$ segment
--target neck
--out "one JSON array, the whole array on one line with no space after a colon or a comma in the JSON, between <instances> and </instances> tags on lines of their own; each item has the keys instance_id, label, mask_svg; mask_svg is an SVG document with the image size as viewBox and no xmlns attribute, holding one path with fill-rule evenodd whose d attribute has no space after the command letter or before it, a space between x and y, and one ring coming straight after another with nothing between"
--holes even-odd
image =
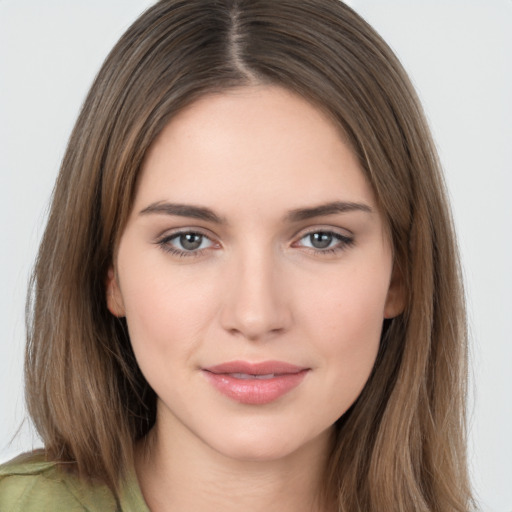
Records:
<instances>
[{"instance_id":1,"label":"neck","mask_svg":"<svg viewBox=\"0 0 512 512\"><path fill-rule=\"evenodd\" d=\"M274 460L241 460L226 456L214 450L190 434L166 432L158 423L136 447L136 469L143 495L152 512L187 512L191 510L232 512L249 509L254 512L318 512L330 509L322 498L322 482L330 446L331 433L327 432L288 456Z\"/></svg>"}]
</instances>

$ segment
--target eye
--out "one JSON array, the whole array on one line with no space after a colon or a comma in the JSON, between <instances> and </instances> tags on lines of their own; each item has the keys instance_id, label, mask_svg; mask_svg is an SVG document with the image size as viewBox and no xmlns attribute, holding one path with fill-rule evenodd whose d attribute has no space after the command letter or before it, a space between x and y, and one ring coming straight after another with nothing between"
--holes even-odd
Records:
<instances>
[{"instance_id":1,"label":"eye","mask_svg":"<svg viewBox=\"0 0 512 512\"><path fill-rule=\"evenodd\" d=\"M205 235L201 233L191 231L189 232L181 232L166 236L157 242L163 250L181 256L191 256L200 254L204 250L208 249L214 245L213 241L211 240Z\"/></svg>"},{"instance_id":2,"label":"eye","mask_svg":"<svg viewBox=\"0 0 512 512\"><path fill-rule=\"evenodd\" d=\"M188 251L192 251L204 248L208 245L209 240L201 234L197 233L184 233L175 236L171 240L181 247L178 248Z\"/></svg>"},{"instance_id":3,"label":"eye","mask_svg":"<svg viewBox=\"0 0 512 512\"><path fill-rule=\"evenodd\" d=\"M302 247L308 248L317 252L326 253L331 253L345 248L353 244L354 241L352 237L347 236L331 231L314 231L316 232L311 232L302 237L297 244Z\"/></svg>"}]
</instances>

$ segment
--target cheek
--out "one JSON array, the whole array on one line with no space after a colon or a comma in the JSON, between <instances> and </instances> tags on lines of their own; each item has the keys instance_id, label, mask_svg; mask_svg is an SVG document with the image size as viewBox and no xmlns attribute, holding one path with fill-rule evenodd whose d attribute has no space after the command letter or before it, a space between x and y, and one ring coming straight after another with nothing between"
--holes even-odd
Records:
<instances>
[{"instance_id":1,"label":"cheek","mask_svg":"<svg viewBox=\"0 0 512 512\"><path fill-rule=\"evenodd\" d=\"M369 267L365 267L365 272L359 272L356 267L333 276L323 288L314 287L315 292L302 297L304 316L308 323L307 328L310 339L314 339L320 358L319 365L327 369L328 386L326 400L333 404L340 416L348 409L360 394L370 375L378 352L383 324L383 314L388 286L388 273L379 268L378 272L369 271Z\"/></svg>"},{"instance_id":2,"label":"cheek","mask_svg":"<svg viewBox=\"0 0 512 512\"><path fill-rule=\"evenodd\" d=\"M387 268L391 266L381 264L375 266L368 264L348 265L344 268L336 269L322 276L311 276L308 283L304 283L299 298L301 305L302 315L309 318L312 325L328 334L329 338L338 336L343 339L350 340L356 343L364 341L357 334L366 337L374 338L376 333L379 334L384 318L384 312L389 284L390 272Z\"/></svg>"},{"instance_id":3,"label":"cheek","mask_svg":"<svg viewBox=\"0 0 512 512\"><path fill-rule=\"evenodd\" d=\"M162 265L161 261L155 262L148 258L119 260L119 274L123 276L121 287L130 337L135 354L141 368L150 365L167 364L187 360L198 344L210 319L215 313L215 305L212 299L211 284L207 279L190 279L190 275L176 266ZM131 256L130 250L124 253Z\"/></svg>"}]
</instances>

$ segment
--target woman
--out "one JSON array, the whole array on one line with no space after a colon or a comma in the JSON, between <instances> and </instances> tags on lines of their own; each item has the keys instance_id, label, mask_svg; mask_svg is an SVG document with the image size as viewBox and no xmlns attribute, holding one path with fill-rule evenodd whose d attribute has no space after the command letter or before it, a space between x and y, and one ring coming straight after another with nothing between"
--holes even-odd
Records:
<instances>
[{"instance_id":1,"label":"woman","mask_svg":"<svg viewBox=\"0 0 512 512\"><path fill-rule=\"evenodd\" d=\"M338 0L281 1L166 1L159 2L136 21L111 52L91 89L73 133L62 166L34 274L26 371L28 409L45 444L45 453L10 462L2 470L0 505L8 510L201 510L237 509L370 511L374 510L465 511L471 507L464 448L466 340L463 298L452 226L436 155L418 101L404 72L389 48L362 19Z\"/></svg>"}]
</instances>

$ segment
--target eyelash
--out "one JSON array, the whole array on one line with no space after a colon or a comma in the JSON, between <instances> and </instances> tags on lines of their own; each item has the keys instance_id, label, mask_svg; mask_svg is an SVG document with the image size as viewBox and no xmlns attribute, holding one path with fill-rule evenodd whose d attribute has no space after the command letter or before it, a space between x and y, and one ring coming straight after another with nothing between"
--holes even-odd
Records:
<instances>
[{"instance_id":1,"label":"eyelash","mask_svg":"<svg viewBox=\"0 0 512 512\"><path fill-rule=\"evenodd\" d=\"M178 239L182 236L187 235L193 235L202 237L201 245L204 239L209 240L213 246L215 243L205 234L198 231L190 230L186 231L180 231L167 235L156 241L156 244L164 251L180 258L194 257L198 257L204 254L210 247L193 250L183 250L175 248L171 245L171 241ZM340 252L354 245L354 237L343 235L334 231L318 229L302 234L298 240L292 246L296 247L297 243L316 234L326 235L331 237L339 242L334 247L330 247L323 249L313 248L315 247L300 246L304 249L315 254L323 256L335 254Z\"/></svg>"},{"instance_id":2,"label":"eyelash","mask_svg":"<svg viewBox=\"0 0 512 512\"><path fill-rule=\"evenodd\" d=\"M331 255L339 253L352 246L355 242L352 236L343 235L340 233L334 231L318 229L303 234L299 239L300 242L305 239L314 235L326 235L331 237L338 242L335 246L322 249L311 247L301 246L305 249L315 254L323 256Z\"/></svg>"},{"instance_id":3,"label":"eyelash","mask_svg":"<svg viewBox=\"0 0 512 512\"><path fill-rule=\"evenodd\" d=\"M173 233L165 236L157 241L156 244L164 251L173 255L181 258L192 257L197 257L202 255L209 248L205 248L196 250L181 250L176 248L171 245L171 241L178 239L182 236L187 235L193 235L202 237L203 241L205 239L210 241L214 245L216 244L205 234L201 232L193 230L186 230Z\"/></svg>"}]
</instances>

